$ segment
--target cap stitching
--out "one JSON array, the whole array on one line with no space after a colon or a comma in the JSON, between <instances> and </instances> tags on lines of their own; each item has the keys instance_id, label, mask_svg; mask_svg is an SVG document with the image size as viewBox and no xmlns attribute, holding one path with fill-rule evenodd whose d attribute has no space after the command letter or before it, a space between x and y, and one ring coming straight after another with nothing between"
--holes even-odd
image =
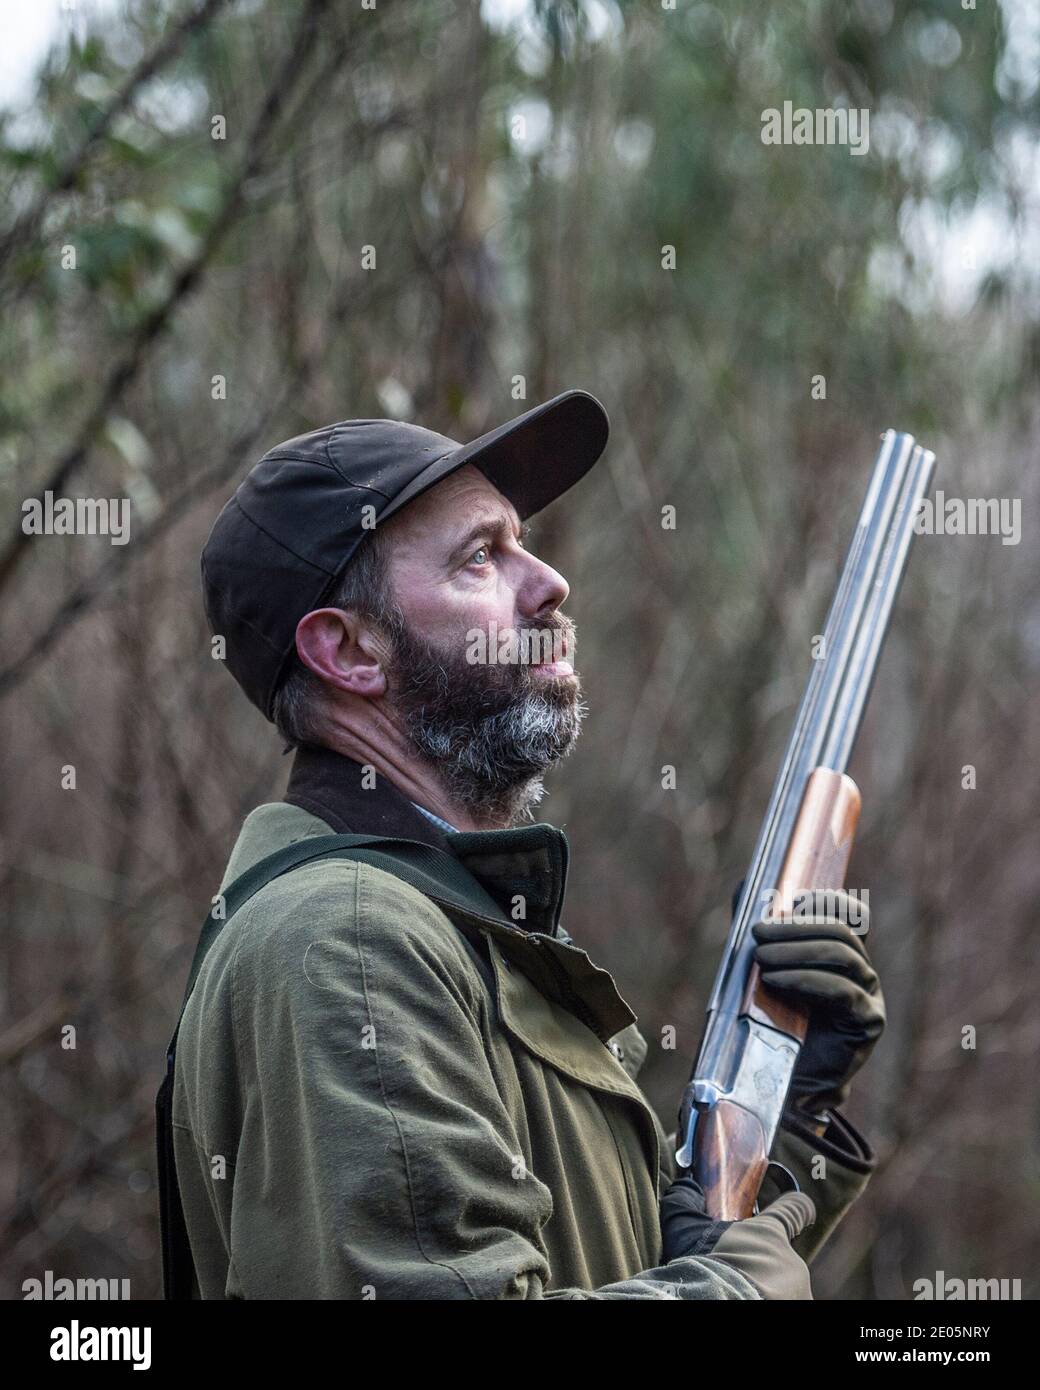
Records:
<instances>
[{"instance_id":1,"label":"cap stitching","mask_svg":"<svg viewBox=\"0 0 1040 1390\"><path fill-rule=\"evenodd\" d=\"M342 478L352 486L360 487L377 493L388 502L393 500L390 494L385 493L381 489L375 488L368 484L358 483L348 477L336 463L331 454L331 443L333 435L340 426L338 424L332 427L325 443L325 451L329 466Z\"/></svg>"},{"instance_id":2,"label":"cap stitching","mask_svg":"<svg viewBox=\"0 0 1040 1390\"><path fill-rule=\"evenodd\" d=\"M243 505L240 499L236 499L240 510L253 526L282 549L304 564L321 574L328 576L334 575L337 571L328 569L301 555L282 540L269 531L252 517Z\"/></svg>"},{"instance_id":3,"label":"cap stitching","mask_svg":"<svg viewBox=\"0 0 1040 1390\"><path fill-rule=\"evenodd\" d=\"M314 466L324 467L335 474L351 486L374 492L383 497L388 501L393 500L392 496L370 485L356 481L347 477L343 471L330 462L326 462L307 456L269 452L262 461L296 461Z\"/></svg>"},{"instance_id":4,"label":"cap stitching","mask_svg":"<svg viewBox=\"0 0 1040 1390\"><path fill-rule=\"evenodd\" d=\"M285 654L262 630L257 627L247 618L240 614L235 614L234 617L236 622L247 627L274 655L280 658Z\"/></svg>"},{"instance_id":5,"label":"cap stitching","mask_svg":"<svg viewBox=\"0 0 1040 1390\"><path fill-rule=\"evenodd\" d=\"M312 464L316 466L331 467L331 465L311 456L285 452L275 449L265 454L261 462L273 460L289 460Z\"/></svg>"},{"instance_id":6,"label":"cap stitching","mask_svg":"<svg viewBox=\"0 0 1040 1390\"><path fill-rule=\"evenodd\" d=\"M373 492L382 497L388 502L394 500L391 495L369 484L362 483L349 478L339 469L335 469L336 473L340 477L351 486Z\"/></svg>"}]
</instances>

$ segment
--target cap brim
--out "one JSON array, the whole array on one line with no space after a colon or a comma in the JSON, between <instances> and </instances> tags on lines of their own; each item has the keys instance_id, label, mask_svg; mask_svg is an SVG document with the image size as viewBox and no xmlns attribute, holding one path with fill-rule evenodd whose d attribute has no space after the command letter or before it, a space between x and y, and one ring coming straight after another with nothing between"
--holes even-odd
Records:
<instances>
[{"instance_id":1,"label":"cap brim","mask_svg":"<svg viewBox=\"0 0 1040 1390\"><path fill-rule=\"evenodd\" d=\"M380 514L381 521L466 464L477 466L500 492L512 502L522 520L532 516L567 491L591 469L602 453L609 435L609 420L602 404L588 392L573 389L559 395L434 461L419 473Z\"/></svg>"}]
</instances>

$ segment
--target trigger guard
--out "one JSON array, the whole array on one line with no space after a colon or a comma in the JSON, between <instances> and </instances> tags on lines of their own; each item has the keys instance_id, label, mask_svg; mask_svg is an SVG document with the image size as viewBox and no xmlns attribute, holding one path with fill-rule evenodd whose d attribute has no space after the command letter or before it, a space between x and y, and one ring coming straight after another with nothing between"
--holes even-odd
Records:
<instances>
[{"instance_id":1,"label":"trigger guard","mask_svg":"<svg viewBox=\"0 0 1040 1390\"><path fill-rule=\"evenodd\" d=\"M773 1169L787 1181L774 1177L774 1181L778 1183L779 1191L777 1196L789 1191L801 1192L801 1189L793 1173L784 1165L774 1160L770 1160L767 1166L766 1174L767 1178ZM760 1208L757 1197L753 1209L753 1215L759 1215Z\"/></svg>"}]
</instances>

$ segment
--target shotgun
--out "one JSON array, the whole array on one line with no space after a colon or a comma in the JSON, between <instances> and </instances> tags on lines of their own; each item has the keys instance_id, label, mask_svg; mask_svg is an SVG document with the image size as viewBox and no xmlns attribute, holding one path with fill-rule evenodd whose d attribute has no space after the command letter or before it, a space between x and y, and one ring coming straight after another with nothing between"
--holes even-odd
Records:
<instances>
[{"instance_id":1,"label":"shotgun","mask_svg":"<svg viewBox=\"0 0 1040 1390\"><path fill-rule=\"evenodd\" d=\"M679 1111L677 1166L691 1173L704 1191L708 1215L721 1220L738 1220L753 1214L807 1025L807 1012L769 995L760 982L751 927L764 918L782 919L804 891L842 888L860 811L860 793L846 771L914 533L914 521L929 484L935 457L907 434L890 430L885 433L812 670L779 771L749 869L741 890L708 1006L704 1033Z\"/></svg>"}]
</instances>

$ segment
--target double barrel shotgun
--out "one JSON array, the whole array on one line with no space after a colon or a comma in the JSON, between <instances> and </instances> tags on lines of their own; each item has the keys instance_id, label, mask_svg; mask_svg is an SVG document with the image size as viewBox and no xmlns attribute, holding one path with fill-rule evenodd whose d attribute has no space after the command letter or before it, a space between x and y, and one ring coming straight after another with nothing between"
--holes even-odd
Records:
<instances>
[{"instance_id":1,"label":"double barrel shotgun","mask_svg":"<svg viewBox=\"0 0 1040 1390\"><path fill-rule=\"evenodd\" d=\"M741 890L708 1006L704 1033L679 1112L677 1165L692 1174L704 1192L708 1215L726 1221L752 1215L807 1026L808 1013L769 994L760 983L751 928L758 920L790 912L801 895L813 889L834 890L842 888L860 811L860 793L846 772L914 534L914 520L928 488L935 457L906 433L886 431L813 667L780 768L750 866Z\"/></svg>"}]
</instances>

